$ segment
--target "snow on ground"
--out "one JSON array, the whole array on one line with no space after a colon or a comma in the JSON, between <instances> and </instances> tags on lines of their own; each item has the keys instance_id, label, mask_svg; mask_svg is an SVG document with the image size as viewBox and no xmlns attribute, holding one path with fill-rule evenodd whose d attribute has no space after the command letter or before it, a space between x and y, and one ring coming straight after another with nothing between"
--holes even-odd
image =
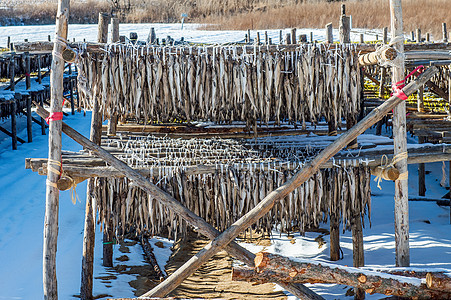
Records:
<instances>
[{"instance_id":1,"label":"snow on ground","mask_svg":"<svg viewBox=\"0 0 451 300\"><path fill-rule=\"evenodd\" d=\"M145 41L150 31L151 26L155 28L157 37L161 39L170 36L176 40L180 40L182 36L186 42L223 44L224 43L243 42L247 31L217 31L201 30L201 24L184 24L184 29L182 30L182 25L178 23L174 24L163 24L155 23L153 24L120 24L120 35L124 35L128 37L130 32L137 32L139 40ZM49 34L53 40L55 33L55 25L38 25L36 26L16 26L0 27L0 46L6 46L8 36L11 36L11 42L23 42L25 38L31 41L46 41ZM68 31L68 40L84 41L93 42L97 40L97 24L70 24ZM356 29L351 32L351 41L359 41L360 37L360 33L365 33L365 39L368 41L375 40L377 34L382 37L381 30L374 30ZM310 32L313 32L314 40L323 41L326 39L326 34L324 29L315 29L303 28L296 31L297 36L305 33L310 40ZM279 43L279 38L280 30L271 29L273 30L266 30L273 43ZM265 30L251 30L251 38L255 39L258 31L262 40ZM338 29L333 30L334 40L338 41ZM282 37L285 38L286 33L290 32L289 28L282 30Z\"/></svg>"},{"instance_id":2,"label":"snow on ground","mask_svg":"<svg viewBox=\"0 0 451 300\"><path fill-rule=\"evenodd\" d=\"M0 299L42 299L42 250L45 192L45 177L24 168L25 158L48 157L47 136L40 135L40 128L33 123L34 131L34 143L19 145L18 151L12 151L10 138L0 134L0 222ZM431 202L409 202L410 222L411 266L421 268L443 268L451 271L451 233L449 221L449 208L440 207ZM85 182L76 186L81 202L72 205L70 191L60 192L59 230L57 260L57 273L60 299L75 299L74 295L79 293L81 268L83 228L86 188ZM393 211L394 183L383 182L381 191L372 182L372 227L366 222L364 232L366 266L374 268L394 267L395 262ZM137 31L142 39L146 36L151 26L155 27L159 36L164 37L168 34L177 39L184 36L186 41L223 43L243 40L244 32L217 32L195 30L196 24L186 24L184 30L180 31L180 24L121 24L121 34L128 35L128 31ZM295 243L291 244L286 235L274 232L273 245L266 250L284 255L327 262L329 237L324 235L325 244L321 249L314 240L319 233L307 233L305 237L294 234ZM13 35L13 42L27 38L31 41L46 40L48 34L53 34L53 26L20 26L16 27L0 27L0 44L6 44L7 35ZM117 297L133 297L133 290L127 282L135 277L128 275L119 275L112 288L108 288L99 280L94 281L94 294L111 294ZM426 170L431 173L426 176L427 186L426 196L430 198L440 198L448 191L439 185L442 177L442 163L426 164ZM343 299L347 288L342 286L316 284L309 286L328 299ZM70 38L95 40L96 25L70 25L69 32ZM87 137L89 133L90 112L85 117L81 114L65 117L66 122ZM352 265L352 239L349 231L340 237L344 258L336 263L343 265ZM102 276L112 271L101 267L102 245L102 235L97 228L95 255L95 276ZM409 165L409 191L412 196L418 195L418 177L416 165ZM137 246L131 250L129 265L143 263L142 250ZM81 147L63 134L63 150L79 151ZM168 259L170 243L165 241L166 252L160 254L157 247L153 248L161 266ZM26 137L25 118L19 117L18 124L20 137ZM278 40L279 31L268 31L274 42ZM323 30L314 30L315 39L323 34ZM245 245L255 252L262 249L255 246ZM298 30L298 34L309 33L312 29ZM369 143L373 138L363 137L362 142ZM382 295L371 295L368 299L377 299ZM0 126L8 124L9 120L4 120ZM448 164L444 172L448 175ZM114 255L120 255L117 250Z\"/></svg>"}]
</instances>

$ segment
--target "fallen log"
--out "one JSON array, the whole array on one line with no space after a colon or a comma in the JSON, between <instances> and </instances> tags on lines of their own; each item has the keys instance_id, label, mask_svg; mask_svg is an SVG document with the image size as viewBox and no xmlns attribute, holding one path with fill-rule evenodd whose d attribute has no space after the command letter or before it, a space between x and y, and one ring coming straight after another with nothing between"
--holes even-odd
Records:
<instances>
[{"instance_id":1,"label":"fallen log","mask_svg":"<svg viewBox=\"0 0 451 300\"><path fill-rule=\"evenodd\" d=\"M431 290L424 284L420 278L402 276L383 273L357 268L342 266L309 260L293 260L279 255L262 252L256 254L255 263L255 269L247 268L233 268L232 273L232 280L253 282L260 283L277 280L288 282L340 284L364 289L366 293L372 294L378 293L390 296L411 297L415 299L451 299L451 293L443 290Z\"/></svg>"},{"instance_id":2,"label":"fallen log","mask_svg":"<svg viewBox=\"0 0 451 300\"><path fill-rule=\"evenodd\" d=\"M208 238L212 239L220 235L220 232L211 225L188 209L170 195L153 184L143 176L99 146L94 143L66 124L62 121L62 131L71 138L88 150L92 151L92 154L103 159L109 164L121 172L129 178L134 181L134 183L169 209L176 213ZM235 242L231 242L225 249L232 256L249 266L253 266L253 262L255 255ZM286 289L300 298L311 299L324 299L312 291L301 285L291 284L285 284ZM45 119L49 116L49 112L35 102L36 108L36 113L41 117ZM308 294L303 292L308 290Z\"/></svg>"},{"instance_id":3,"label":"fallen log","mask_svg":"<svg viewBox=\"0 0 451 300\"><path fill-rule=\"evenodd\" d=\"M148 238L143 235L140 240L141 240L142 247L146 258L148 262L152 267L160 281L164 280L167 276L164 271L162 271L159 265L153 252L153 249L150 244L148 240Z\"/></svg>"},{"instance_id":4,"label":"fallen log","mask_svg":"<svg viewBox=\"0 0 451 300\"><path fill-rule=\"evenodd\" d=\"M451 293L451 277L445 274L441 273L434 273L428 272L426 275L426 284L429 289L431 289L441 291L445 291L449 293Z\"/></svg>"},{"instance_id":5,"label":"fallen log","mask_svg":"<svg viewBox=\"0 0 451 300\"><path fill-rule=\"evenodd\" d=\"M181 282L195 272L198 268L215 254L231 242L242 232L257 221L264 215L271 210L276 203L285 197L310 178L320 168L321 164L327 161L366 130L384 117L389 112L398 105L404 101L394 95L383 104L373 110L364 118L323 150L311 161L285 183L270 193L263 199L251 210L232 225L220 235L213 240L169 277L152 290L142 295L143 297L154 296L165 296L182 283ZM408 96L417 90L439 70L435 67L430 67L414 81L410 82L407 86L402 89L403 93Z\"/></svg>"}]
</instances>

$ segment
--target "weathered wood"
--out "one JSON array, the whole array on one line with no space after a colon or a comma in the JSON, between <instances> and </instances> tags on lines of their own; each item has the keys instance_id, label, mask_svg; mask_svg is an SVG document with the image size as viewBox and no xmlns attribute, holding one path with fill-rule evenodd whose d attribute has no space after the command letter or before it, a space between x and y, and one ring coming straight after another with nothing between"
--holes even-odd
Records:
<instances>
[{"instance_id":1,"label":"weathered wood","mask_svg":"<svg viewBox=\"0 0 451 300\"><path fill-rule=\"evenodd\" d=\"M119 19L120 18L115 17L111 18L111 37L110 39L111 43L115 43L119 42L119 27L120 21L119 23Z\"/></svg>"},{"instance_id":2,"label":"weathered wood","mask_svg":"<svg viewBox=\"0 0 451 300\"><path fill-rule=\"evenodd\" d=\"M166 275L161 269L157 261L153 252L153 250L149 242L147 237L143 236L142 236L140 240L142 245L143 250L148 262L151 266L152 268L155 272L160 281L164 280L167 276Z\"/></svg>"},{"instance_id":3,"label":"weathered wood","mask_svg":"<svg viewBox=\"0 0 451 300\"><path fill-rule=\"evenodd\" d=\"M421 35L421 29L419 28L417 28L416 33L416 41L417 43L421 43L422 42Z\"/></svg>"},{"instance_id":4,"label":"weathered wood","mask_svg":"<svg viewBox=\"0 0 451 300\"><path fill-rule=\"evenodd\" d=\"M364 39L364 35L362 32L360 35L360 43L363 44L365 43Z\"/></svg>"},{"instance_id":5,"label":"weathered wood","mask_svg":"<svg viewBox=\"0 0 451 300\"><path fill-rule=\"evenodd\" d=\"M117 131L118 117L118 116L115 112L108 121L107 134L109 136L115 136Z\"/></svg>"},{"instance_id":6,"label":"weathered wood","mask_svg":"<svg viewBox=\"0 0 451 300\"><path fill-rule=\"evenodd\" d=\"M330 264L322 263L311 260L294 260L278 255L261 252L256 255L256 269L246 268L232 268L232 280L246 281L250 282L263 283L267 282L276 278L290 282L339 284L361 288L370 294L378 293L389 295L407 297L412 297L416 299L451 299L450 292L432 290L427 288L426 284L420 282L422 279L389 274Z\"/></svg>"},{"instance_id":7,"label":"weathered wood","mask_svg":"<svg viewBox=\"0 0 451 300\"><path fill-rule=\"evenodd\" d=\"M142 296L164 296L178 286L180 283L194 272L205 262L230 242L243 231L260 219L264 215L271 210L275 203L282 199L307 180L313 174L319 169L320 165L328 160L349 143L384 116L404 100L393 96L380 106L372 111L355 126L343 134L336 140L322 151L311 161L285 183L270 193L263 199L251 210L220 235L213 240L202 250L198 253L163 282ZM407 96L414 92L432 75L437 72L437 67L429 67L420 77L403 88L403 91Z\"/></svg>"},{"instance_id":8,"label":"weathered wood","mask_svg":"<svg viewBox=\"0 0 451 300\"><path fill-rule=\"evenodd\" d=\"M339 39L340 43L350 43L350 17L346 16L342 10L342 15L340 16L339 27Z\"/></svg>"},{"instance_id":9,"label":"weathered wood","mask_svg":"<svg viewBox=\"0 0 451 300\"><path fill-rule=\"evenodd\" d=\"M31 101L31 97L30 95L26 95L27 103L26 111L27 121L27 133L28 143L31 143L33 139L32 130L32 116Z\"/></svg>"},{"instance_id":10,"label":"weathered wood","mask_svg":"<svg viewBox=\"0 0 451 300\"><path fill-rule=\"evenodd\" d=\"M209 224L204 220L189 210L174 198L154 185L142 175L135 171L127 165L113 156L111 154L92 142L70 127L63 122L63 132L97 156L102 158L110 165L120 171L155 199L180 216L195 228L198 228L199 232L209 238L212 239L220 235L219 231ZM254 266L254 254L240 246L235 242L231 242L225 249L232 256L240 260L248 266ZM45 118L48 116L48 112L42 107L36 104L38 115ZM295 293L300 288L296 286L286 285L288 291Z\"/></svg>"},{"instance_id":11,"label":"weathered wood","mask_svg":"<svg viewBox=\"0 0 451 300\"><path fill-rule=\"evenodd\" d=\"M395 165L401 174L400 178L395 181L395 233L396 255L396 266L406 267L410 265L409 230L408 207L408 194L407 157L399 159ZM406 104L403 102L394 108L393 117L394 155L401 155L407 152L406 127ZM391 29L392 39L403 35L403 21L401 0L390 0ZM401 55L399 66L392 68L392 82L400 82L404 77L405 70L404 63L404 59ZM402 40L393 45L399 53L404 54L404 44Z\"/></svg>"},{"instance_id":12,"label":"weathered wood","mask_svg":"<svg viewBox=\"0 0 451 300\"><path fill-rule=\"evenodd\" d=\"M13 51L11 54L9 63L10 67L10 80L9 89L12 91L16 90L15 89L15 62L14 57L15 53Z\"/></svg>"},{"instance_id":13,"label":"weathered wood","mask_svg":"<svg viewBox=\"0 0 451 300\"><path fill-rule=\"evenodd\" d=\"M389 167L384 167L378 166L374 168L371 168L371 175L376 176L378 176L385 180L389 180L394 181L398 179L400 174L398 169L395 169L397 168L391 166Z\"/></svg>"},{"instance_id":14,"label":"weathered wood","mask_svg":"<svg viewBox=\"0 0 451 300\"><path fill-rule=\"evenodd\" d=\"M25 67L26 85L26 89L29 90L31 86L30 73L31 72L30 69L31 60L30 62L30 56L29 52L25 52L24 54L25 58Z\"/></svg>"},{"instance_id":15,"label":"weathered wood","mask_svg":"<svg viewBox=\"0 0 451 300\"><path fill-rule=\"evenodd\" d=\"M74 79L72 77L72 66L70 63L68 67L69 81L69 85L70 95L69 93L70 98L71 110L71 114L74 115L75 113L74 93L73 88L73 81Z\"/></svg>"},{"instance_id":16,"label":"weathered wood","mask_svg":"<svg viewBox=\"0 0 451 300\"><path fill-rule=\"evenodd\" d=\"M108 25L110 18L109 14L100 12L99 14L98 21L98 29L97 42L100 43L107 43L108 37Z\"/></svg>"},{"instance_id":17,"label":"weathered wood","mask_svg":"<svg viewBox=\"0 0 451 300\"><path fill-rule=\"evenodd\" d=\"M358 215L354 215L351 221L352 238L353 252L353 267L364 267L364 255L363 232L362 223L361 219L360 214L356 214ZM365 298L365 292L361 287L357 287L353 290L355 294L353 299L360 300Z\"/></svg>"},{"instance_id":18,"label":"weathered wood","mask_svg":"<svg viewBox=\"0 0 451 300\"><path fill-rule=\"evenodd\" d=\"M424 87L422 87L418 90L417 101L417 108L418 112L424 112Z\"/></svg>"},{"instance_id":19,"label":"weathered wood","mask_svg":"<svg viewBox=\"0 0 451 300\"><path fill-rule=\"evenodd\" d=\"M365 54L359 56L359 64L362 66L366 66L378 64L380 58L387 60L393 60L397 57L397 53L395 49L391 48L388 48L380 52L373 52Z\"/></svg>"},{"instance_id":20,"label":"weathered wood","mask_svg":"<svg viewBox=\"0 0 451 300\"><path fill-rule=\"evenodd\" d=\"M337 215L334 214L330 216L330 243L329 247L330 251L330 260L333 261L338 261L340 258L340 242L339 244L340 239L339 234L340 236L340 224L339 219Z\"/></svg>"},{"instance_id":21,"label":"weathered wood","mask_svg":"<svg viewBox=\"0 0 451 300\"><path fill-rule=\"evenodd\" d=\"M446 23L442 23L442 41L445 43L449 42L448 41L447 24Z\"/></svg>"},{"instance_id":22,"label":"weathered wood","mask_svg":"<svg viewBox=\"0 0 451 300\"><path fill-rule=\"evenodd\" d=\"M46 135L46 128L48 128L48 125L46 125L45 119L41 117L40 119L41 129L41 133L42 135ZM44 105L43 103L43 99L42 95L37 96L39 97L39 105L43 106Z\"/></svg>"},{"instance_id":23,"label":"weathered wood","mask_svg":"<svg viewBox=\"0 0 451 300\"><path fill-rule=\"evenodd\" d=\"M17 150L17 127L16 120L17 108L16 93L14 101L11 102L11 132L12 144L12 148L13 150Z\"/></svg>"},{"instance_id":24,"label":"weathered wood","mask_svg":"<svg viewBox=\"0 0 451 300\"><path fill-rule=\"evenodd\" d=\"M425 164L423 163L419 163L418 166L418 171L419 175L418 177L419 183L418 181L419 187L419 196L425 196L426 191L425 178ZM418 137L419 144L425 143L424 142L425 138L423 137Z\"/></svg>"},{"instance_id":25,"label":"weathered wood","mask_svg":"<svg viewBox=\"0 0 451 300\"><path fill-rule=\"evenodd\" d=\"M291 44L297 44L296 35L296 28L291 28Z\"/></svg>"},{"instance_id":26,"label":"weathered wood","mask_svg":"<svg viewBox=\"0 0 451 300\"><path fill-rule=\"evenodd\" d=\"M388 27L384 27L383 30L383 44L388 44Z\"/></svg>"},{"instance_id":27,"label":"weathered wood","mask_svg":"<svg viewBox=\"0 0 451 300\"><path fill-rule=\"evenodd\" d=\"M333 42L333 30L332 23L328 23L327 25L326 23L326 42L332 44Z\"/></svg>"},{"instance_id":28,"label":"weathered wood","mask_svg":"<svg viewBox=\"0 0 451 300\"><path fill-rule=\"evenodd\" d=\"M56 184L60 175L52 170L60 170L59 162L61 158L61 150L62 146L61 139L62 120L55 120L50 122L49 127L49 146L48 159L52 162L48 164L48 171L46 189L46 198L44 228L43 257L43 274L44 298L48 300L58 299L56 271L56 259L58 228L59 192ZM50 113L62 112L64 60L60 57L65 46L60 43L54 43L50 80L51 99L50 104ZM59 0L58 4L56 20L56 34L55 39L67 39L70 0Z\"/></svg>"},{"instance_id":29,"label":"weathered wood","mask_svg":"<svg viewBox=\"0 0 451 300\"><path fill-rule=\"evenodd\" d=\"M384 85L385 79L387 75L387 69L385 67L381 67L380 76L379 93L379 97L382 98L384 97L385 93L385 89Z\"/></svg>"}]
</instances>

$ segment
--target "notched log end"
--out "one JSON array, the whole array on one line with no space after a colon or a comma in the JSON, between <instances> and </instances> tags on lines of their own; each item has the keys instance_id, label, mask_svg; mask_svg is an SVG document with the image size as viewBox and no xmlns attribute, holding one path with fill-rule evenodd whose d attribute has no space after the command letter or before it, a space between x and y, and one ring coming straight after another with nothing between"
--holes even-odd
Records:
<instances>
[{"instance_id":1,"label":"notched log end","mask_svg":"<svg viewBox=\"0 0 451 300\"><path fill-rule=\"evenodd\" d=\"M359 275L357 279L358 279L359 283L363 284L366 283L367 279L367 278L364 274L360 274L362 275Z\"/></svg>"},{"instance_id":2,"label":"notched log end","mask_svg":"<svg viewBox=\"0 0 451 300\"><path fill-rule=\"evenodd\" d=\"M258 253L257 253L254 260L255 266L258 269L256 270L264 268L268 263L270 259L267 257L268 253L264 252L260 252Z\"/></svg>"}]
</instances>

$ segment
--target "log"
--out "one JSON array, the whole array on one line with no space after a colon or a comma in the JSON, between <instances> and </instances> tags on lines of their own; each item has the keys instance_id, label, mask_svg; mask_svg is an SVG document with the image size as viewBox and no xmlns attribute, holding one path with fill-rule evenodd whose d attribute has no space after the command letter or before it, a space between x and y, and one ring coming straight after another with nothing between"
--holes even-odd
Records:
<instances>
[{"instance_id":1,"label":"log","mask_svg":"<svg viewBox=\"0 0 451 300\"><path fill-rule=\"evenodd\" d=\"M317 172L321 164L327 161L343 148L347 146L351 141L355 139L367 129L378 121L395 107L404 101L394 96L372 111L355 126L343 134L336 140L322 151L311 161L303 167L300 171L290 178L287 182L270 193L263 199L251 210L237 221L220 235L213 240L202 250L189 260L181 267L163 282L153 289L143 295L144 297L153 296L163 297L177 287L180 283L194 272L205 262L229 243L242 232L257 221L264 215L271 210L275 203L281 200L307 180L313 174ZM437 67L429 67L417 80L410 82L407 86L402 89L407 96L414 92L437 71Z\"/></svg>"},{"instance_id":2,"label":"log","mask_svg":"<svg viewBox=\"0 0 451 300\"><path fill-rule=\"evenodd\" d=\"M447 291L445 292L451 293L451 277L442 273L434 273L428 272L426 275L426 284L429 289L431 289L439 291Z\"/></svg>"},{"instance_id":3,"label":"log","mask_svg":"<svg viewBox=\"0 0 451 300\"><path fill-rule=\"evenodd\" d=\"M246 268L232 268L232 280L264 283L276 278L288 282L339 284L361 288L370 294L378 293L391 296L411 297L415 299L451 299L451 293L444 291L440 291L428 289L421 279L417 278L394 275L361 269L342 266L309 260L293 260L279 255L262 252L256 255L256 269Z\"/></svg>"},{"instance_id":4,"label":"log","mask_svg":"<svg viewBox=\"0 0 451 300\"><path fill-rule=\"evenodd\" d=\"M399 171L399 170L392 166L388 167L384 167L378 166L374 168L371 168L371 175L373 175L377 177L380 177L385 180L389 180L394 181L398 179L400 174Z\"/></svg>"},{"instance_id":5,"label":"log","mask_svg":"<svg viewBox=\"0 0 451 300\"><path fill-rule=\"evenodd\" d=\"M327 25L326 23L326 42L330 44L334 43L333 42L333 30L332 23L328 23Z\"/></svg>"},{"instance_id":6,"label":"log","mask_svg":"<svg viewBox=\"0 0 451 300\"><path fill-rule=\"evenodd\" d=\"M388 48L380 52L373 52L365 54L359 56L359 64L362 66L366 66L375 65L379 63L380 59L389 60L393 60L397 57L397 53L395 49L393 48Z\"/></svg>"},{"instance_id":7,"label":"log","mask_svg":"<svg viewBox=\"0 0 451 300\"><path fill-rule=\"evenodd\" d=\"M341 17L340 15L339 30L339 39L340 43L350 43L350 17L343 15Z\"/></svg>"},{"instance_id":8,"label":"log","mask_svg":"<svg viewBox=\"0 0 451 300\"><path fill-rule=\"evenodd\" d=\"M119 18L115 17L111 18L111 37L110 41L111 43L115 43L119 42L119 27L120 21L119 23Z\"/></svg>"},{"instance_id":9,"label":"log","mask_svg":"<svg viewBox=\"0 0 451 300\"><path fill-rule=\"evenodd\" d=\"M400 176L395 182L395 234L396 256L396 266L408 267L410 264L408 206L408 183L407 176ZM407 152L406 123L406 104L404 102L394 108L393 115L393 122L394 156ZM403 21L401 0L390 0L391 31L392 35L392 39L403 35ZM401 57L399 66L392 68L392 82L398 82L404 79L405 68L404 65L404 56ZM400 159L395 165L401 174L408 174L407 165L407 157ZM393 45L398 52L404 54L404 44L402 40Z\"/></svg>"},{"instance_id":10,"label":"log","mask_svg":"<svg viewBox=\"0 0 451 300\"><path fill-rule=\"evenodd\" d=\"M418 163L418 174L419 174L418 178L419 192L419 196L425 196L426 191L425 178L425 165L424 163L420 163L419 165ZM425 143L424 142L425 138L419 136L418 139L419 144ZM419 90L422 91L423 87Z\"/></svg>"},{"instance_id":11,"label":"log","mask_svg":"<svg viewBox=\"0 0 451 300\"><path fill-rule=\"evenodd\" d=\"M49 125L49 146L48 157L53 163L48 164L48 171L46 189L46 198L44 228L43 257L43 276L44 298L48 300L54 300L58 299L56 271L56 259L58 226L59 191L56 184L60 174L53 172L52 169L59 170L59 165L55 163L60 161L62 144L61 140L62 120L51 121ZM62 111L64 61L60 57L64 46L59 43L54 43L50 80L51 97L50 104L50 111L53 113ZM65 40L67 39L70 0L59 0L58 4L56 20L56 38L60 37Z\"/></svg>"},{"instance_id":12,"label":"log","mask_svg":"<svg viewBox=\"0 0 451 300\"><path fill-rule=\"evenodd\" d=\"M121 161L116 158L99 146L93 143L75 130L63 122L62 124L63 132L85 148L91 151L95 155L105 160L110 165L120 171L134 182L138 186L161 203L184 219L208 238L213 239L221 234L214 227L198 216L189 210L169 194L158 188L143 176ZM248 266L254 266L253 262L255 255L234 242L226 247L226 251L232 256L240 260ZM36 107L36 113L45 119L50 114L42 107L35 103ZM304 287L295 285L286 285L287 290L294 294ZM305 299L312 299L307 294Z\"/></svg>"},{"instance_id":13,"label":"log","mask_svg":"<svg viewBox=\"0 0 451 300\"><path fill-rule=\"evenodd\" d=\"M164 280L167 276L164 271L162 271L157 261L153 252L153 249L150 244L147 237L143 236L140 238L144 253L148 263L150 264L152 268L155 272L160 281Z\"/></svg>"}]
</instances>

